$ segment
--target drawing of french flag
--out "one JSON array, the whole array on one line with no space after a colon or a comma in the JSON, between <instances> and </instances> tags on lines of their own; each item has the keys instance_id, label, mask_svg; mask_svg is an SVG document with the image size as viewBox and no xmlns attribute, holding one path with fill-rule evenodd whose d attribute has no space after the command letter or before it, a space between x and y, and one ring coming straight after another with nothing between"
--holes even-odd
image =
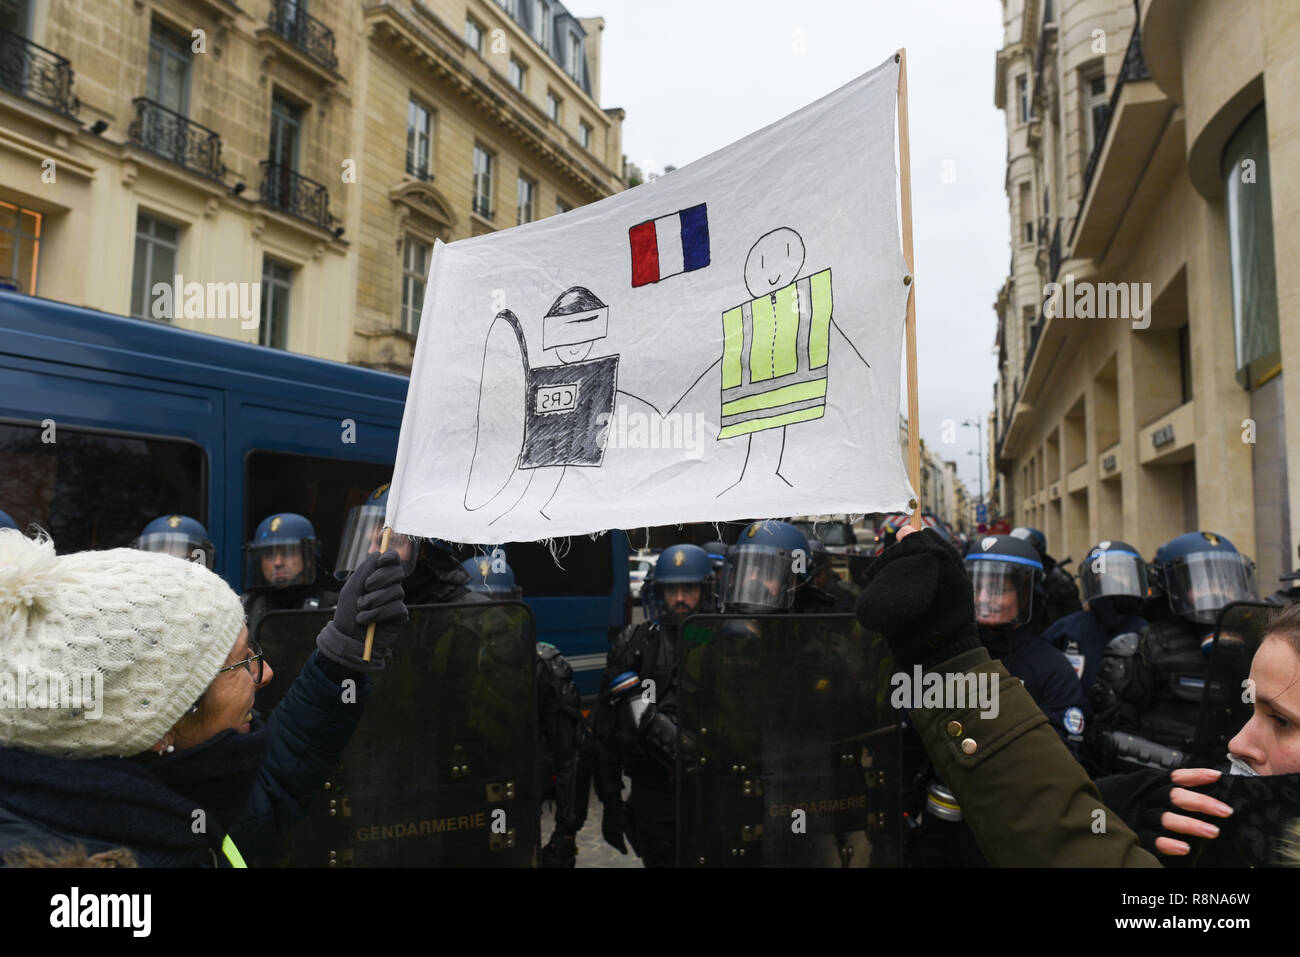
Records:
<instances>
[{"instance_id":1,"label":"drawing of french flag","mask_svg":"<svg viewBox=\"0 0 1300 957\"><path fill-rule=\"evenodd\" d=\"M706 204L702 203L669 215L645 221L630 228L629 233L632 264L632 287L638 287L708 266L710 262L708 223Z\"/></svg>"}]
</instances>

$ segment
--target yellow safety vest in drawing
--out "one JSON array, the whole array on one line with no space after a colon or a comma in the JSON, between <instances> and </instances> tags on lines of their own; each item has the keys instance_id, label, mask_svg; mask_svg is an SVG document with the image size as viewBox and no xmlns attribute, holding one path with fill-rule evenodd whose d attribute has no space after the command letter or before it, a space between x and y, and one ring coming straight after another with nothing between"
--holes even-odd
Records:
<instances>
[{"instance_id":1,"label":"yellow safety vest in drawing","mask_svg":"<svg viewBox=\"0 0 1300 957\"><path fill-rule=\"evenodd\" d=\"M832 310L831 269L826 269L723 313L724 347L722 362L721 428L719 440L822 417L825 407L830 322Z\"/></svg>"}]
</instances>

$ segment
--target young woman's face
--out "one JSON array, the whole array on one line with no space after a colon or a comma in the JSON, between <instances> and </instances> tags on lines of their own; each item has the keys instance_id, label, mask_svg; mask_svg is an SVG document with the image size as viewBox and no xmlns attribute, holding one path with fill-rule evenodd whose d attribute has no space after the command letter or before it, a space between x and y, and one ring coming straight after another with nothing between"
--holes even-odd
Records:
<instances>
[{"instance_id":1,"label":"young woman's face","mask_svg":"<svg viewBox=\"0 0 1300 957\"><path fill-rule=\"evenodd\" d=\"M1229 751L1245 761L1261 775L1300 773L1300 658L1285 639L1269 635L1261 644L1252 661L1250 676L1254 693L1254 714L1244 727L1229 743Z\"/></svg>"},{"instance_id":2,"label":"young woman's face","mask_svg":"<svg viewBox=\"0 0 1300 957\"><path fill-rule=\"evenodd\" d=\"M250 730L251 714L257 689L269 683L274 675L270 664L264 661L260 683L253 680L259 663L253 662L250 671L248 666L238 667L217 674L205 695L199 712L193 716L196 720L182 730L183 721L177 726L175 744L178 749L196 746L224 730L233 729L244 735ZM250 650L248 630L245 626L222 667L230 667L249 658L254 653Z\"/></svg>"}]
</instances>

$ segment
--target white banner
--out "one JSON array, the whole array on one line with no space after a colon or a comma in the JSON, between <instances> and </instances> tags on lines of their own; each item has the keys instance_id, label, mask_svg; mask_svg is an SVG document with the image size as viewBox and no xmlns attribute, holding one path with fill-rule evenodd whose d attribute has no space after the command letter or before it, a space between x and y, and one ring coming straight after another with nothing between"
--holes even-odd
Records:
<instances>
[{"instance_id":1,"label":"white banner","mask_svg":"<svg viewBox=\"0 0 1300 957\"><path fill-rule=\"evenodd\" d=\"M758 517L903 510L912 494L899 449L900 361L907 291L898 227L895 128L898 65L892 59L797 113L670 174L586 207L517 228L435 247L386 520L398 532L469 543L523 541L609 529Z\"/></svg>"}]
</instances>

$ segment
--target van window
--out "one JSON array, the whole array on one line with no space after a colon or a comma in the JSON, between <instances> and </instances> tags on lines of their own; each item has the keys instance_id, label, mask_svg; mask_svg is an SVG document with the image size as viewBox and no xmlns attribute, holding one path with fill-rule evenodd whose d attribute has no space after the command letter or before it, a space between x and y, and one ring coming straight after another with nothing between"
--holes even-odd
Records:
<instances>
[{"instance_id":1,"label":"van window","mask_svg":"<svg viewBox=\"0 0 1300 957\"><path fill-rule=\"evenodd\" d=\"M557 540L558 564L544 544L536 542L508 543L502 546L525 600L535 597L611 595L614 589L612 548L608 534L602 534L593 541L589 536L578 536ZM453 551L459 561L481 553L485 550L457 544Z\"/></svg>"},{"instance_id":2,"label":"van window","mask_svg":"<svg viewBox=\"0 0 1300 957\"><path fill-rule=\"evenodd\" d=\"M190 441L77 429L59 424L43 425L0 423L0 507L25 531L32 522L49 532L59 553L130 546L147 523L163 514L186 514L207 526L208 478L209 465L204 448Z\"/></svg>"},{"instance_id":3,"label":"van window","mask_svg":"<svg viewBox=\"0 0 1300 957\"><path fill-rule=\"evenodd\" d=\"M333 569L344 525L349 509L364 502L373 490L390 480L393 465L361 462L323 457L257 450L249 453L245 460L243 542L248 541L260 520L279 512L291 512L303 515L313 523L327 568Z\"/></svg>"}]
</instances>

